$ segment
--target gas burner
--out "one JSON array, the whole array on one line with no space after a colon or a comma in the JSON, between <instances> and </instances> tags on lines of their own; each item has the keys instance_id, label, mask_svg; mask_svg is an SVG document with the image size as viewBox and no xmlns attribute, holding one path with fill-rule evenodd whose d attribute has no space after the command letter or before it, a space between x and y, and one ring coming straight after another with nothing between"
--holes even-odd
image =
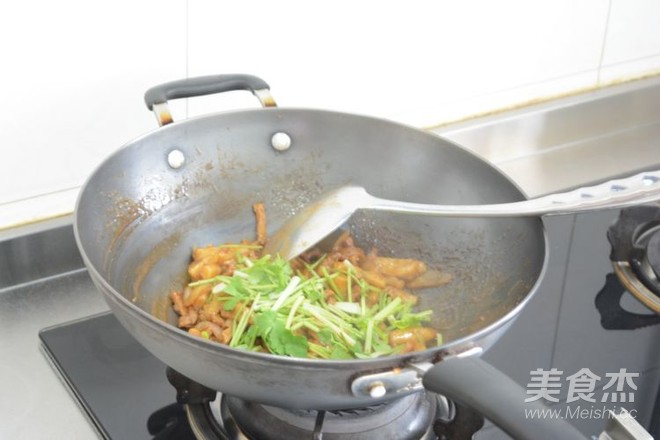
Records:
<instances>
[{"instance_id":1,"label":"gas burner","mask_svg":"<svg viewBox=\"0 0 660 440\"><path fill-rule=\"evenodd\" d=\"M435 418L437 405L435 396L424 393L416 393L388 403L366 408L332 411L298 410L290 410L248 402L231 396L223 396L221 405L224 422L232 421L245 437L251 440L288 440L292 439L355 440L384 439L409 440L436 439L432 425Z\"/></svg>"},{"instance_id":2,"label":"gas burner","mask_svg":"<svg viewBox=\"0 0 660 440\"><path fill-rule=\"evenodd\" d=\"M660 296L660 220L646 225L635 238L634 243L634 248L637 252L632 257L631 263L636 273L644 285L657 296Z\"/></svg>"},{"instance_id":3,"label":"gas burner","mask_svg":"<svg viewBox=\"0 0 660 440\"><path fill-rule=\"evenodd\" d=\"M622 285L639 300L656 313L660 313L660 205L656 204L622 209L618 220L608 229L608 238L612 246L611 259L613 263L614 271Z\"/></svg>"},{"instance_id":4,"label":"gas burner","mask_svg":"<svg viewBox=\"0 0 660 440\"><path fill-rule=\"evenodd\" d=\"M327 411L286 409L248 401L216 392L189 379L172 369L167 368L167 379L176 388L178 405L182 405L186 418L186 422L177 421L179 426L189 426L195 439L244 440L288 440L292 439L327 440L468 440L483 427L484 421L482 416L465 407L452 403L443 397L430 393L419 392L385 403L363 408ZM166 419L167 423L163 423L159 418L153 422L172 430L176 424ZM165 413L169 414L172 410L168 408Z\"/></svg>"}]
</instances>

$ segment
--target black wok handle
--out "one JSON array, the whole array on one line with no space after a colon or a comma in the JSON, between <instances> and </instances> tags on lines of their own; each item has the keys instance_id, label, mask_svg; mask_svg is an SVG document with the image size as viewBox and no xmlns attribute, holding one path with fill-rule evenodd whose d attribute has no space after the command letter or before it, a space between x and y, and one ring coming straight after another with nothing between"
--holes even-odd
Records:
<instances>
[{"instance_id":1,"label":"black wok handle","mask_svg":"<svg viewBox=\"0 0 660 440\"><path fill-rule=\"evenodd\" d=\"M265 81L256 76L244 74L225 74L221 75L203 76L169 82L150 88L144 95L145 103L148 109L154 111L160 126L173 122L167 104L168 100L193 97L238 90L244 90L252 92L260 101L264 107L275 107L276 103L270 94L270 87Z\"/></svg>"},{"instance_id":2,"label":"black wok handle","mask_svg":"<svg viewBox=\"0 0 660 440\"><path fill-rule=\"evenodd\" d=\"M510 378L486 362L476 357L447 359L438 363L424 374L423 383L425 388L476 410L516 440L586 440L587 438L567 422L557 419L526 416L526 411L542 411L548 407L537 401L526 403L526 391Z\"/></svg>"}]
</instances>

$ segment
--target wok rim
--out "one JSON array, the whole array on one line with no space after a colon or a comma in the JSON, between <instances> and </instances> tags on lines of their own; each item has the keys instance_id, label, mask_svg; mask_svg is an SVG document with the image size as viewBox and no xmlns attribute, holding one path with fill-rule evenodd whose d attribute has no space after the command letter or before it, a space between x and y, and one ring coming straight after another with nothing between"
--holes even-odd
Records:
<instances>
[{"instance_id":1,"label":"wok rim","mask_svg":"<svg viewBox=\"0 0 660 440\"><path fill-rule=\"evenodd\" d=\"M332 359L296 358L269 353L255 352L233 348L223 344L196 337L170 323L160 320L147 311L137 306L110 285L88 258L84 245L80 237L78 225L81 200L90 183L109 160L123 153L153 134L165 130L174 130L180 126L197 120L217 118L227 114L274 112L312 112L360 119L391 125L442 141L479 160L506 181L524 199L529 198L519 185L497 167L481 155L432 132L404 123L369 115L313 108L295 107L271 107L267 108L247 109L214 112L179 120L139 135L124 144L104 158L86 178L77 196L73 218L73 230L76 243L86 268L95 282L99 282L103 288L96 289L130 314L166 336L174 336L195 347L242 360L273 363L288 367L327 368L346 367L346 369L366 369L382 363L401 365L423 360L441 360L443 352L448 355L460 354L463 350L453 354L451 348L463 346L479 346L471 343L480 340L515 319L526 305L534 296L545 277L548 267L549 247L547 231L542 216L536 216L543 239L543 261L534 283L519 303L498 319L477 331L438 346L419 351L395 355L384 356L368 359Z\"/></svg>"}]
</instances>

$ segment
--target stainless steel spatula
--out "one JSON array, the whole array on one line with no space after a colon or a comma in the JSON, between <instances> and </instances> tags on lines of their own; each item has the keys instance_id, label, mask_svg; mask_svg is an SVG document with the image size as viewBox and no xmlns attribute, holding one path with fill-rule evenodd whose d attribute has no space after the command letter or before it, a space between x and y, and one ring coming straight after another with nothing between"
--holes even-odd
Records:
<instances>
[{"instance_id":1,"label":"stainless steel spatula","mask_svg":"<svg viewBox=\"0 0 660 440\"><path fill-rule=\"evenodd\" d=\"M359 209L386 211L396 213L453 217L512 217L566 214L586 211L624 207L654 201L660 199L660 171L648 171L626 178L595 185L518 202L480 205L439 205L412 203L384 199L372 196L362 186L344 186L330 192L318 200L306 206L282 226L267 242L263 252L272 255L278 254L288 260L296 257L322 240L339 227Z\"/></svg>"}]
</instances>

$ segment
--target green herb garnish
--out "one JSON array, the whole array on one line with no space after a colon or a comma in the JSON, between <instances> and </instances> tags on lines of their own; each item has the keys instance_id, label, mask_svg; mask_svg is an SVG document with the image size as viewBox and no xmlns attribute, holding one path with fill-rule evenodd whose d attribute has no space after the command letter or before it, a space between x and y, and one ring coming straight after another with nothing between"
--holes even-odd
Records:
<instances>
[{"instance_id":1,"label":"green herb garnish","mask_svg":"<svg viewBox=\"0 0 660 440\"><path fill-rule=\"evenodd\" d=\"M330 273L327 268L319 265L323 258L313 264L306 266L306 274L295 273L288 262L279 257L264 256L254 261L240 255L233 276L220 276L190 283L190 287L208 284L213 285L208 301L219 300L224 310L234 312L230 346L260 352L264 348L275 354L296 357L312 357L330 359L368 358L396 353L398 349L389 345L388 336L391 331L417 326L431 318L432 310L413 313L411 304L398 297L392 297L358 277L356 269L347 262L344 271ZM341 274L347 277L348 289L344 296L334 280ZM367 306L366 293L378 294L377 304ZM330 305L326 301L326 291L331 291L338 302Z\"/></svg>"}]
</instances>

